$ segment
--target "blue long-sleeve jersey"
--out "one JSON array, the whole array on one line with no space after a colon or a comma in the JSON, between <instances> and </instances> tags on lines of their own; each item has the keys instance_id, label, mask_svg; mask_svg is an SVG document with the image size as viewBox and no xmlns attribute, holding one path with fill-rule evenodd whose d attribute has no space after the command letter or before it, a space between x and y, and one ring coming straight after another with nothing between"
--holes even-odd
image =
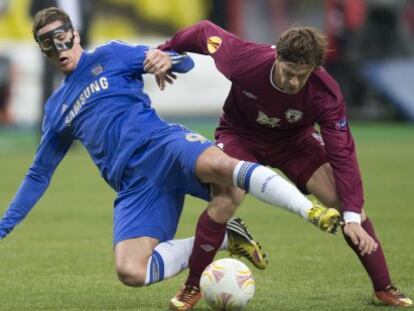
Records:
<instances>
[{"instance_id":1,"label":"blue long-sleeve jersey","mask_svg":"<svg viewBox=\"0 0 414 311\"><path fill-rule=\"evenodd\" d=\"M73 140L78 139L85 147L107 183L115 190L119 189L121 177L126 164L135 150L145 147L147 139L151 134L168 126L151 107L150 99L143 91L143 63L149 47L116 41L112 41L89 52L84 51L75 70L65 78L60 88L55 91L46 103L42 129L42 137L33 162L9 207L0 222L0 238L5 237L27 214L47 189L54 171L67 152ZM176 72L186 72L192 69L194 64L191 58L185 55L171 53L173 64L172 70Z\"/></svg>"}]
</instances>

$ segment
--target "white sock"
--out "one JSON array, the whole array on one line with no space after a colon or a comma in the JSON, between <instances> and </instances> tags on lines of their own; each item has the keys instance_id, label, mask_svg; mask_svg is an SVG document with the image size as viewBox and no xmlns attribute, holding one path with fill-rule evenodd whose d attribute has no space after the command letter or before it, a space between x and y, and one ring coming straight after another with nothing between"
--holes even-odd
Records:
<instances>
[{"instance_id":1,"label":"white sock","mask_svg":"<svg viewBox=\"0 0 414 311\"><path fill-rule=\"evenodd\" d=\"M171 240L158 244L155 248L151 257L148 262L145 284L148 285L158 282L176 275L188 267L188 260L191 254L194 241L194 237L190 237L192 238Z\"/></svg>"},{"instance_id":2,"label":"white sock","mask_svg":"<svg viewBox=\"0 0 414 311\"><path fill-rule=\"evenodd\" d=\"M237 165L233 173L233 182L235 186L243 189L255 197L267 203L281 207L302 217L308 220L308 213L312 206L312 202L305 197L297 188L271 169L255 163L240 161Z\"/></svg>"},{"instance_id":3,"label":"white sock","mask_svg":"<svg viewBox=\"0 0 414 311\"><path fill-rule=\"evenodd\" d=\"M222 243L219 249L220 251L223 250L228 250L228 238L227 233L226 233Z\"/></svg>"},{"instance_id":4,"label":"white sock","mask_svg":"<svg viewBox=\"0 0 414 311\"><path fill-rule=\"evenodd\" d=\"M148 285L167 279L176 275L188 267L188 263L192 250L194 242L194 237L190 237L192 238L171 240L158 244L155 248L151 257L148 262L145 284ZM227 233L219 250L227 250L228 244Z\"/></svg>"}]
</instances>

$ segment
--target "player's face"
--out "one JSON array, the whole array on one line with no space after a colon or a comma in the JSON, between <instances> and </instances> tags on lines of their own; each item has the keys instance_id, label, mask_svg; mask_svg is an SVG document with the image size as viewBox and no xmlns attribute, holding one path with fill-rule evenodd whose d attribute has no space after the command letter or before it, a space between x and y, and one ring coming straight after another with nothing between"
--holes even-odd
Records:
<instances>
[{"instance_id":1,"label":"player's face","mask_svg":"<svg viewBox=\"0 0 414 311\"><path fill-rule=\"evenodd\" d=\"M295 94L299 92L303 88L315 67L307 64L300 64L289 62L279 60L281 59L276 59L275 66L274 75L274 81L277 87L282 91L288 94Z\"/></svg>"},{"instance_id":2,"label":"player's face","mask_svg":"<svg viewBox=\"0 0 414 311\"><path fill-rule=\"evenodd\" d=\"M70 73L75 69L80 57L81 53L79 34L67 25L65 25L60 21L55 21L39 29L37 33L37 38L40 49L59 70L66 74Z\"/></svg>"}]
</instances>

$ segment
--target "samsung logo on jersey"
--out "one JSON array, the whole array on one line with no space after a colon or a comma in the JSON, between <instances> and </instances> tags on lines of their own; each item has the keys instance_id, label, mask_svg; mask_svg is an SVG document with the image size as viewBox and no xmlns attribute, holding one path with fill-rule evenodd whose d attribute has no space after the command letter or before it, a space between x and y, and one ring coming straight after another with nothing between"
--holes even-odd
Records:
<instances>
[{"instance_id":1,"label":"samsung logo on jersey","mask_svg":"<svg viewBox=\"0 0 414 311\"><path fill-rule=\"evenodd\" d=\"M75 117L77 116L81 109L86 103L87 100L92 94L108 89L109 85L108 81L106 77L102 77L98 80L95 80L84 89L76 101L74 105L68 114L65 119L65 122L66 126L70 126Z\"/></svg>"}]
</instances>

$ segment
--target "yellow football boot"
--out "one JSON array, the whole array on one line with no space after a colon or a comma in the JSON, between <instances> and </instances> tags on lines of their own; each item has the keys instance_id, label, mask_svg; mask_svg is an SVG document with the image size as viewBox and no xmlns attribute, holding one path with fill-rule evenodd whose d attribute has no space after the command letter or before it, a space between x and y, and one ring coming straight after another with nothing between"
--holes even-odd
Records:
<instances>
[{"instance_id":1,"label":"yellow football boot","mask_svg":"<svg viewBox=\"0 0 414 311\"><path fill-rule=\"evenodd\" d=\"M330 233L336 233L337 229L341 226L341 215L336 209L330 208L325 207L313 201L313 207L309 210L308 215L308 221L313 224L321 230Z\"/></svg>"},{"instance_id":2,"label":"yellow football boot","mask_svg":"<svg viewBox=\"0 0 414 311\"><path fill-rule=\"evenodd\" d=\"M238 218L233 218L227 223L228 250L231 255L239 257L243 257L250 261L255 267L262 270L266 269L268 263L265 252L262 249L261 245L256 241L253 238L249 232L245 223L242 219Z\"/></svg>"}]
</instances>

